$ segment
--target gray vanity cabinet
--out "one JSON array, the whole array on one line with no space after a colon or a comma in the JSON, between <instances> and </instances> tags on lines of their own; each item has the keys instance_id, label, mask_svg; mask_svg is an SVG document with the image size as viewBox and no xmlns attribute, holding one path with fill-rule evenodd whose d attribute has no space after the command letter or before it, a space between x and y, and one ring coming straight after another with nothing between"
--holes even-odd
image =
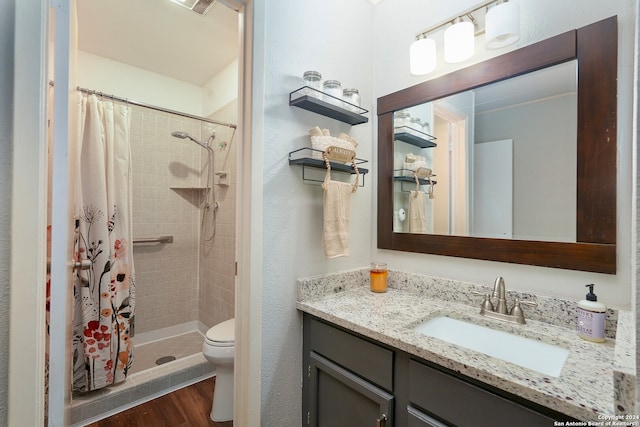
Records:
<instances>
[{"instance_id":1,"label":"gray vanity cabinet","mask_svg":"<svg viewBox=\"0 0 640 427\"><path fill-rule=\"evenodd\" d=\"M553 426L556 419L538 412L509 399L500 396L440 370L414 360L409 360L409 396L410 408L415 405L445 421L446 424L435 423L411 424L417 426L432 426L437 427L451 425L462 427L488 427L507 426L530 427ZM419 414L423 413L414 408L414 413ZM567 420L566 415L562 420Z\"/></svg>"},{"instance_id":2,"label":"gray vanity cabinet","mask_svg":"<svg viewBox=\"0 0 640 427\"><path fill-rule=\"evenodd\" d=\"M305 314L304 329L304 362L305 370L303 382L303 425L318 427L351 427L355 426L393 427L394 398L392 394L393 362L393 351L387 349L316 320Z\"/></svg>"},{"instance_id":3,"label":"gray vanity cabinet","mask_svg":"<svg viewBox=\"0 0 640 427\"><path fill-rule=\"evenodd\" d=\"M354 374L312 351L310 358L310 390L314 397L310 403L310 410L308 414L309 425L321 427L351 427L360 425L367 426L392 426L393 406L394 397L380 388Z\"/></svg>"},{"instance_id":4,"label":"gray vanity cabinet","mask_svg":"<svg viewBox=\"0 0 640 427\"><path fill-rule=\"evenodd\" d=\"M342 329L305 313L303 328L303 426L326 427L451 427L526 427L553 426L555 421L571 421L569 417L415 357L409 354Z\"/></svg>"},{"instance_id":5,"label":"gray vanity cabinet","mask_svg":"<svg viewBox=\"0 0 640 427\"><path fill-rule=\"evenodd\" d=\"M407 408L408 424L407 422L408 427L448 427L448 426L433 418L425 414L412 406L408 406Z\"/></svg>"}]
</instances>

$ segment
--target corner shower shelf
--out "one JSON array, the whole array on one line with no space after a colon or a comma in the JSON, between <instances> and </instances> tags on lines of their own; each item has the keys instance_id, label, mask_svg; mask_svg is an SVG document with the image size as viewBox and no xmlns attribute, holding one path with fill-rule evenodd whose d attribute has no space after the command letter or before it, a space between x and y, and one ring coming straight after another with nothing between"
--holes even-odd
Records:
<instances>
[{"instance_id":1,"label":"corner shower shelf","mask_svg":"<svg viewBox=\"0 0 640 427\"><path fill-rule=\"evenodd\" d=\"M394 128L394 139L411 144L420 148L433 148L437 146L436 142L435 144L436 137L415 129L405 126L403 126Z\"/></svg>"},{"instance_id":2,"label":"corner shower shelf","mask_svg":"<svg viewBox=\"0 0 640 427\"><path fill-rule=\"evenodd\" d=\"M321 159L312 158L314 152L321 153L323 151L307 147L300 148L289 153L289 165L297 165L302 166L302 179L306 181L319 182L323 182L323 180L310 178L305 175L305 168L308 167L316 169L326 169L325 161ZM330 164L332 171L354 174L356 173L354 167L350 164L348 164L331 161ZM358 171L362 178L361 188L364 186L364 176L368 173L368 169L362 168L359 166L368 162L367 160L355 158L355 162L358 167Z\"/></svg>"},{"instance_id":3,"label":"corner shower shelf","mask_svg":"<svg viewBox=\"0 0 640 427\"><path fill-rule=\"evenodd\" d=\"M368 118L362 115L368 112L367 110L307 86L305 86L294 91L289 94L289 105L317 113L352 125L356 125L368 122ZM340 107L343 105L350 109ZM331 102L326 101L330 98Z\"/></svg>"}]
</instances>

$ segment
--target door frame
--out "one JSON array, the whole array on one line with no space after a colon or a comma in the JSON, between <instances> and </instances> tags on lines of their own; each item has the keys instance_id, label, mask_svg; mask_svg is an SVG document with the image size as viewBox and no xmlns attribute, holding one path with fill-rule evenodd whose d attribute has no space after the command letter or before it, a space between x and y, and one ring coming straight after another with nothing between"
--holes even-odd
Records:
<instances>
[{"instance_id":1,"label":"door frame","mask_svg":"<svg viewBox=\"0 0 640 427\"><path fill-rule=\"evenodd\" d=\"M8 425L44 425L45 313L46 247L47 166L47 131L49 4L46 0L40 0L34 5L34 1L15 1L14 100L11 217L10 302L8 396Z\"/></svg>"},{"instance_id":2,"label":"door frame","mask_svg":"<svg viewBox=\"0 0 640 427\"><path fill-rule=\"evenodd\" d=\"M15 2L15 30L13 170L12 208L11 281L8 405L8 425L44 425L45 301L45 286L36 286L46 282L47 129L49 26L49 0ZM237 425L260 425L261 394L261 298L262 276L262 134L264 85L260 78L264 73L264 62L258 53L264 53L265 5L253 0L220 0L226 5L238 11L241 28L239 110L242 125L238 137L240 145L239 170L244 171L239 178L237 235L236 334L235 417Z\"/></svg>"},{"instance_id":3,"label":"door frame","mask_svg":"<svg viewBox=\"0 0 640 427\"><path fill-rule=\"evenodd\" d=\"M241 144L237 162L238 178L236 236L235 333L236 342L234 368L234 424L240 426L257 426L261 424L261 403L262 317L263 213L262 191L263 187L263 164L264 78L264 38L266 12L264 2L253 0L219 0L239 13L240 40L239 73L238 116L241 122L238 139Z\"/></svg>"},{"instance_id":4,"label":"door frame","mask_svg":"<svg viewBox=\"0 0 640 427\"><path fill-rule=\"evenodd\" d=\"M448 123L448 140L443 143L447 144L448 156L448 175L449 186L448 191L449 195L448 220L449 234L468 233L473 219L473 212L470 208L473 204L473 193L470 187L470 177L473 173L473 164L472 160L473 152L473 142L469 135L471 126L468 113L445 101L434 101L434 124L437 116ZM465 223L464 230L459 230L456 223L460 208L457 202L460 187L464 190L464 197L465 205L463 209L465 217ZM458 175L460 170L464 171L464 176L461 184ZM461 163L465 167L458 167ZM436 176L439 172L435 170Z\"/></svg>"}]
</instances>

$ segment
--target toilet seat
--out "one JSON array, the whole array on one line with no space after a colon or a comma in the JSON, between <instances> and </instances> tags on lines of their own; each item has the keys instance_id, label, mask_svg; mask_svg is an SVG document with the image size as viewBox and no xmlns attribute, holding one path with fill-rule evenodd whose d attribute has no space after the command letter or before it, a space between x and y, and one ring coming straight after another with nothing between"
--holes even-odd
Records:
<instances>
[{"instance_id":1,"label":"toilet seat","mask_svg":"<svg viewBox=\"0 0 640 427\"><path fill-rule=\"evenodd\" d=\"M234 319L232 318L216 325L207 331L205 336L205 340L208 345L219 347L230 347L235 345L235 337L234 330L235 328Z\"/></svg>"}]
</instances>

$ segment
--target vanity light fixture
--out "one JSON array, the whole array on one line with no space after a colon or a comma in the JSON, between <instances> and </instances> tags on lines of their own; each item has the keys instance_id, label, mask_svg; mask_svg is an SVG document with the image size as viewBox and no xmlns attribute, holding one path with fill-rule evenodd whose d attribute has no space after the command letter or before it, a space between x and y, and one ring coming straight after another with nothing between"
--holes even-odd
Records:
<instances>
[{"instance_id":1,"label":"vanity light fixture","mask_svg":"<svg viewBox=\"0 0 640 427\"><path fill-rule=\"evenodd\" d=\"M410 70L412 75L423 75L432 72L437 67L436 47L436 43L434 39L425 37L424 35L419 35L417 39L410 45Z\"/></svg>"},{"instance_id":2,"label":"vanity light fixture","mask_svg":"<svg viewBox=\"0 0 640 427\"><path fill-rule=\"evenodd\" d=\"M463 21L462 18L458 18L455 23L447 28L444 33L444 58L447 63L456 63L461 62L473 56L475 49L475 32L474 23L469 21Z\"/></svg>"},{"instance_id":3,"label":"vanity light fixture","mask_svg":"<svg viewBox=\"0 0 640 427\"><path fill-rule=\"evenodd\" d=\"M495 49L507 46L518 41L520 36L519 32L520 28L519 9L519 5L514 2L503 2L497 4L487 11L485 23L485 44L488 49Z\"/></svg>"},{"instance_id":4,"label":"vanity light fixture","mask_svg":"<svg viewBox=\"0 0 640 427\"><path fill-rule=\"evenodd\" d=\"M485 44L488 49L497 49L513 44L519 40L519 30L520 26L519 7L515 1L501 0L491 0L476 6L419 33L410 47L410 70L412 75L423 75L432 72L437 67L436 48L436 42L430 35L444 28L444 60L449 63L455 63L463 61L473 56L475 48L475 37L485 33Z\"/></svg>"}]
</instances>

